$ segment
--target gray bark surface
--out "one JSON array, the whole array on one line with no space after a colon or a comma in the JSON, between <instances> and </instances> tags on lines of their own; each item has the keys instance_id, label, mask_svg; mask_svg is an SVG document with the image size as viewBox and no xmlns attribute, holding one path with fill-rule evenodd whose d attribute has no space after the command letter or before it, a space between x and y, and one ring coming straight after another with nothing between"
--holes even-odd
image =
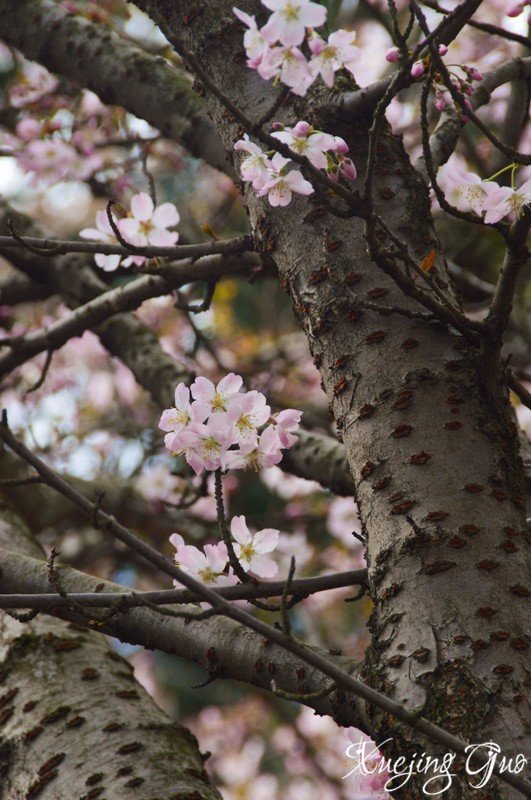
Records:
<instances>
[{"instance_id":1,"label":"gray bark surface","mask_svg":"<svg viewBox=\"0 0 531 800\"><path fill-rule=\"evenodd\" d=\"M274 260L308 340L344 442L366 534L374 609L371 625L373 636L364 667L365 680L460 736L478 741L493 740L509 753L525 751L525 729L529 716L525 701L527 577L523 471L501 363L490 351L478 349L448 327L394 313L385 316L363 305L375 290L385 289L381 305L419 311L367 255L361 221L334 218L324 209L314 216L315 202L295 196L289 208L272 209L245 187L250 219L257 242ZM246 67L242 52L242 31L231 11L232 3L202 4L190 23L191 1L146 0L137 4L149 12L178 50L180 40L249 119L258 119L273 101L271 87ZM384 129L378 148L375 197L377 210L420 262L432 248L441 253L432 226L426 187L412 167L400 139ZM287 103L281 120L307 119L345 138L361 175L365 168L370 117L346 121L323 113L310 101ZM376 740L392 737L397 754L413 753L423 746L416 736L385 716L375 713L371 723ZM230 155L241 132L237 122L229 119L220 101L205 90L208 108ZM452 290L445 264L439 255L433 273L452 300ZM474 795L462 781L450 793L457 798ZM248 2L239 5L250 14L259 10L256 3ZM497 789L491 784L484 797L497 797ZM340 244L332 251L328 244L331 239ZM417 797L416 788L408 788L410 798Z\"/></svg>"},{"instance_id":2,"label":"gray bark surface","mask_svg":"<svg viewBox=\"0 0 531 800\"><path fill-rule=\"evenodd\" d=\"M187 729L171 722L133 677L131 666L113 650L101 634L49 617L38 616L34 621L22 624L0 611L0 800L91 800L96 797L105 800L219 800L220 796L207 779L197 741ZM16 515L2 505L0 523L0 544L5 550L0 562L0 583L7 559L25 556L42 559L42 553Z\"/></svg>"}]
</instances>

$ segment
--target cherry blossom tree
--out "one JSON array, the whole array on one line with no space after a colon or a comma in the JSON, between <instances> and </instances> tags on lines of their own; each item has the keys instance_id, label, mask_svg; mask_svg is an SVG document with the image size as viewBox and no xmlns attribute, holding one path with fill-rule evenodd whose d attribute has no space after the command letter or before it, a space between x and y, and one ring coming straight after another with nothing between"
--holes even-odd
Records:
<instances>
[{"instance_id":1,"label":"cherry blossom tree","mask_svg":"<svg viewBox=\"0 0 531 800\"><path fill-rule=\"evenodd\" d=\"M528 520L531 414L528 235L531 222L529 2L381 0L181 0L0 0L0 381L3 411L0 426L0 800L65 799L384 800L438 795L454 800L531 797L525 777L529 643Z\"/></svg>"}]
</instances>

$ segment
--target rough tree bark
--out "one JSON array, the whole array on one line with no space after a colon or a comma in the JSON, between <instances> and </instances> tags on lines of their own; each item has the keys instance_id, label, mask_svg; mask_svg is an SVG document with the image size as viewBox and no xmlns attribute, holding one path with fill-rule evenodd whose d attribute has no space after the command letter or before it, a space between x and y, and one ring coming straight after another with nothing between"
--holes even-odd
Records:
<instances>
[{"instance_id":1,"label":"rough tree bark","mask_svg":"<svg viewBox=\"0 0 531 800\"><path fill-rule=\"evenodd\" d=\"M146 800L219 800L220 794L211 786L203 767L203 759L196 740L187 729L170 721L135 680L130 665L114 652L100 634L48 617L40 617L29 623L19 623L0 611L0 800L21 800L67 798L74 800L123 800L137 797ZM8 553L42 559L42 552L16 514L2 503L0 510L0 546Z\"/></svg>"},{"instance_id":2,"label":"rough tree bark","mask_svg":"<svg viewBox=\"0 0 531 800\"><path fill-rule=\"evenodd\" d=\"M525 528L522 467L501 364L495 352L477 348L448 327L394 313L381 315L365 304L418 310L367 255L361 221L337 219L311 200L295 199L288 209L274 210L247 193L251 225L258 245L274 259L310 344L343 439L368 540L371 590L375 605L372 621L373 640L362 673L368 682L460 736L477 741L495 740L508 753L525 752L524 735L528 712L524 699L526 647ZM216 84L226 90L248 118L258 119L274 100L270 87L245 67L241 32L227 0L210 3L193 0L137 0L171 39L177 36L195 54ZM431 222L426 187L411 165L399 139L386 130L380 138L376 175L376 208L420 261L433 247L439 255L434 273L451 298L452 289ZM291 123L304 118L346 138L361 175L366 162L370 115L347 119L341 113L340 97L333 94L285 105L280 116ZM370 731L376 740L394 739L388 755L437 750L387 716L370 711ZM230 158L241 131L216 97L205 91L208 110ZM452 799L479 798L461 782L453 782ZM23 17L9 17L19 45L24 50ZM490 784L483 794L486 800L513 795ZM420 786L408 784L408 799L421 798ZM251 13L259 11L259 3L242 1L239 5ZM35 48L33 55L46 63L47 49ZM160 128L172 108L160 108ZM62 51L53 68L61 71ZM79 46L81 32L71 34Z\"/></svg>"},{"instance_id":3,"label":"rough tree bark","mask_svg":"<svg viewBox=\"0 0 531 800\"><path fill-rule=\"evenodd\" d=\"M525 516L522 466L501 362L493 351L478 348L446 326L393 313L385 316L363 305L378 296L380 305L419 310L367 255L361 220L341 220L299 196L285 209L272 209L246 191L251 226L259 246L273 257L308 339L345 446L366 533L374 610L371 626L373 636L363 671L367 681L464 738L479 741L494 740L510 754L525 749L526 620ZM148 12L179 50L179 41L197 57L212 81L224 90L248 118L258 120L275 98L270 86L245 67L241 27L236 23L228 0L210 3L139 0L136 4ZM452 299L452 288L431 221L427 189L411 164L399 138L386 129L380 139L376 170L376 209L420 262L432 248L439 254L434 273ZM343 119L338 98L331 94L316 101L287 102L279 116L284 120L308 119L346 139L361 175L366 164L370 116ZM394 752L408 755L426 745L386 715L374 713L371 726L377 740L392 738ZM242 130L217 98L204 89L208 109L230 156ZM473 794L462 781L454 785L452 796L465 798ZM249 14L261 11L257 2L239 4ZM408 786L408 798L420 796L421 788ZM484 797L497 797L497 789L491 784ZM330 110L321 109L326 98Z\"/></svg>"}]
</instances>

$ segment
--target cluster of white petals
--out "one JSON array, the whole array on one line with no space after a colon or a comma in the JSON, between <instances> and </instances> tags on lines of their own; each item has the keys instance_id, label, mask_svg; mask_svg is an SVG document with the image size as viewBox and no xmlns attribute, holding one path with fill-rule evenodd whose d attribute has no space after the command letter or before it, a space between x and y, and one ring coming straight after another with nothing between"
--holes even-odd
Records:
<instances>
[{"instance_id":1,"label":"cluster of white petals","mask_svg":"<svg viewBox=\"0 0 531 800\"><path fill-rule=\"evenodd\" d=\"M250 182L259 197L267 196L271 206L288 206L294 194L310 195L314 190L312 185L295 166L294 162L277 152L266 152L245 133L243 138L237 141L234 146L236 151L246 153L240 165L241 178L246 182ZM349 149L345 141L340 137L314 129L308 122L302 120L292 127L277 128L271 135L294 152L305 157L315 168L324 170L336 182L341 174L349 180L354 180L358 174L352 161L344 155Z\"/></svg>"},{"instance_id":2,"label":"cluster of white petals","mask_svg":"<svg viewBox=\"0 0 531 800\"><path fill-rule=\"evenodd\" d=\"M242 378L231 372L216 385L204 377L198 377L189 389L184 383L178 385L175 392L175 407L164 410L158 426L166 432L165 445L172 454L183 456L198 476L204 471L251 468L255 470L270 467L280 462L282 458L282 450L290 448L297 440L295 433L300 424L301 412L293 409L287 409L273 415L264 395L257 391L242 391Z\"/></svg>"},{"instance_id":3,"label":"cluster of white petals","mask_svg":"<svg viewBox=\"0 0 531 800\"><path fill-rule=\"evenodd\" d=\"M465 212L473 212L479 215L484 215L484 221L489 224L496 223L508 216L513 218L518 217L523 213L525 207L531 203L531 178L526 179L519 187L501 186L492 179L482 180L476 173L470 172L459 166L454 158L438 170L437 177L438 183L449 203L459 210Z\"/></svg>"},{"instance_id":4,"label":"cluster of white petals","mask_svg":"<svg viewBox=\"0 0 531 800\"><path fill-rule=\"evenodd\" d=\"M274 79L289 87L293 93L303 97L319 75L328 87L333 87L335 71L344 68L353 74L354 65L360 55L358 47L354 45L356 34L352 31L342 30L334 31L325 42L313 29L325 24L327 11L324 6L309 0L262 0L262 4L273 13L265 25L259 30L255 18L237 8L233 8L234 14L248 27L244 37L248 67L255 69L264 80ZM301 47L306 37L311 55L308 60Z\"/></svg>"}]
</instances>

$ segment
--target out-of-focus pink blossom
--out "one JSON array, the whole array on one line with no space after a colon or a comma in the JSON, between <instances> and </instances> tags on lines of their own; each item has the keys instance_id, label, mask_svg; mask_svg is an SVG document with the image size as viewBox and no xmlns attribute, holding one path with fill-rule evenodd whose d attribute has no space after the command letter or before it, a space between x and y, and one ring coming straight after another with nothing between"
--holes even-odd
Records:
<instances>
[{"instance_id":1,"label":"out-of-focus pink blossom","mask_svg":"<svg viewBox=\"0 0 531 800\"><path fill-rule=\"evenodd\" d=\"M24 61L17 70L13 81L10 85L8 91L8 96L10 104L15 108L20 108L38 101L45 95L52 93L57 88L58 82L56 78L48 72L45 68L34 62Z\"/></svg>"}]
</instances>

